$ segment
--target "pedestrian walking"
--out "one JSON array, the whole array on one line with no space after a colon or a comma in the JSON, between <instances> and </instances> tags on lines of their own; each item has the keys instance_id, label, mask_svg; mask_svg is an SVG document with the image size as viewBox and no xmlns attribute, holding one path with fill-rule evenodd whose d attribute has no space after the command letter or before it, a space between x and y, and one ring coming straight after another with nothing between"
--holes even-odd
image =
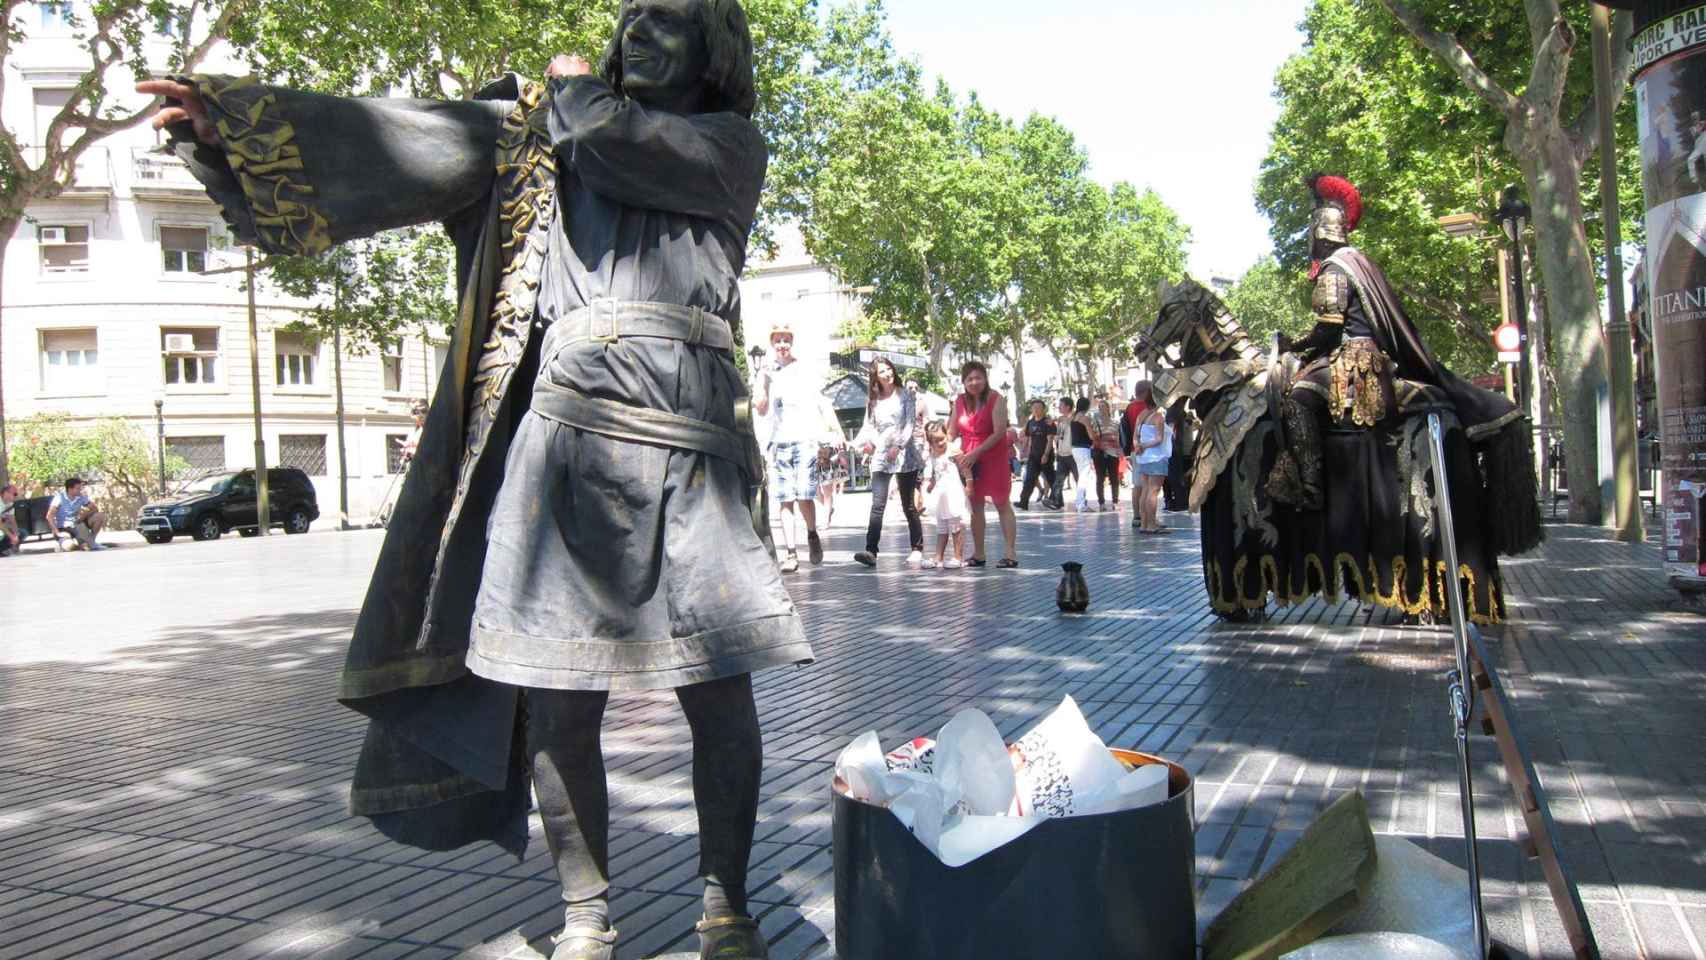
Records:
<instances>
[{"instance_id":1,"label":"pedestrian walking","mask_svg":"<svg viewBox=\"0 0 1706 960\"><path fill-rule=\"evenodd\" d=\"M866 420L855 439L855 446L870 459L872 501L865 548L854 555L856 562L874 567L879 550L882 526L892 484L897 486L908 529L910 551L906 561L915 567L922 562L923 534L917 503L917 484L922 462L913 434L916 420L916 392L900 388L895 368L887 358L877 357L870 363Z\"/></svg>"},{"instance_id":2,"label":"pedestrian walking","mask_svg":"<svg viewBox=\"0 0 1706 960\"><path fill-rule=\"evenodd\" d=\"M1080 513L1089 511L1088 498L1089 489L1088 484L1094 476L1095 467L1093 457L1095 429L1089 416L1090 404L1088 397L1081 397L1076 401L1068 423L1071 451L1075 466L1076 490L1075 508Z\"/></svg>"},{"instance_id":3,"label":"pedestrian walking","mask_svg":"<svg viewBox=\"0 0 1706 960\"><path fill-rule=\"evenodd\" d=\"M936 557L925 565L941 569L958 569L964 564L963 535L971 514L961 469L950 448L947 425L940 421L934 421L925 428L929 453L924 469L925 493L929 499L937 533ZM954 555L949 559L945 553L951 540Z\"/></svg>"},{"instance_id":4,"label":"pedestrian walking","mask_svg":"<svg viewBox=\"0 0 1706 960\"><path fill-rule=\"evenodd\" d=\"M1025 466L1018 508L1028 510L1033 491L1040 490L1040 501L1049 505L1054 482L1055 467L1053 453L1053 443L1056 427L1048 417L1046 403L1040 399L1033 399L1029 405L1030 414L1024 429Z\"/></svg>"},{"instance_id":5,"label":"pedestrian walking","mask_svg":"<svg viewBox=\"0 0 1706 960\"><path fill-rule=\"evenodd\" d=\"M1140 533L1159 534L1169 532L1159 521L1159 496L1166 479L1172 452L1171 433L1165 419L1165 411L1159 408L1150 408L1140 422L1136 456L1138 473L1144 487L1139 501L1140 519Z\"/></svg>"},{"instance_id":6,"label":"pedestrian walking","mask_svg":"<svg viewBox=\"0 0 1706 960\"><path fill-rule=\"evenodd\" d=\"M1054 420L1056 430L1054 436L1055 482L1051 497L1053 507L1061 510L1064 506L1064 495L1067 478L1072 478L1076 485L1077 475L1076 461L1072 453L1070 424L1075 412L1072 398L1061 397L1057 405L1057 415Z\"/></svg>"},{"instance_id":7,"label":"pedestrian walking","mask_svg":"<svg viewBox=\"0 0 1706 960\"><path fill-rule=\"evenodd\" d=\"M843 491L850 474L848 456L845 445L825 444L818 449L818 466L819 480L817 494L818 509L823 513L821 525L825 530L832 527L836 499Z\"/></svg>"},{"instance_id":8,"label":"pedestrian walking","mask_svg":"<svg viewBox=\"0 0 1706 960\"><path fill-rule=\"evenodd\" d=\"M1105 398L1099 401L1092 416L1093 432L1093 462L1096 474L1096 490L1099 510L1117 509L1119 497L1120 450L1118 420L1113 414L1111 406ZM1104 487L1111 492L1111 499L1104 491Z\"/></svg>"},{"instance_id":9,"label":"pedestrian walking","mask_svg":"<svg viewBox=\"0 0 1706 960\"><path fill-rule=\"evenodd\" d=\"M1008 466L1010 456L1009 419L1005 397L990 388L987 368L981 361L969 360L961 368L963 392L955 399L949 437L960 442L962 451L955 459L970 475L969 492L974 555L966 564L970 567L985 567L986 501L994 500L1002 530L1006 554L996 565L1001 568L1018 567L1016 555L1016 519L1010 498L1012 479Z\"/></svg>"},{"instance_id":10,"label":"pedestrian walking","mask_svg":"<svg viewBox=\"0 0 1706 960\"><path fill-rule=\"evenodd\" d=\"M1140 422L1153 404L1152 381L1140 380L1133 385L1132 398L1125 408L1121 420L1121 450L1131 467L1132 476L1130 481L1132 509L1131 526L1142 527L1142 512L1140 503L1143 491L1143 480L1137 468L1136 454Z\"/></svg>"},{"instance_id":11,"label":"pedestrian walking","mask_svg":"<svg viewBox=\"0 0 1706 960\"><path fill-rule=\"evenodd\" d=\"M778 504L785 552L780 561L781 572L790 573L798 570L798 521L804 521L809 560L813 565L822 564L823 549L816 522L816 500L818 480L817 451L822 444L840 439L827 429L826 420L833 422L832 410L826 416L827 402L821 392L821 377L796 360L792 352L794 333L785 321L772 328L770 341L774 365L761 373L755 410L761 415L771 415L773 424L770 439L770 476L773 494Z\"/></svg>"}]
</instances>

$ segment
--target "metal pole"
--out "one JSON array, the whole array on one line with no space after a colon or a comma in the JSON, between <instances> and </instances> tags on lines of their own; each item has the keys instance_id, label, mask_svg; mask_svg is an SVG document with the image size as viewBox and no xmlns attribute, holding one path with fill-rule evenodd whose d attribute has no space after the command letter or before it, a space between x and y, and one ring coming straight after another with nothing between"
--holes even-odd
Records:
<instances>
[{"instance_id":1,"label":"metal pole","mask_svg":"<svg viewBox=\"0 0 1706 960\"><path fill-rule=\"evenodd\" d=\"M1614 104L1617 97L1611 72L1611 9L1602 3L1592 3L1593 59L1601 157L1601 205L1605 228L1607 287L1610 314L1606 334L1609 362L1615 486L1615 537L1623 542L1640 542L1645 538L1639 502L1637 440L1634 420L1632 339L1624 299L1617 179Z\"/></svg>"},{"instance_id":2,"label":"metal pole","mask_svg":"<svg viewBox=\"0 0 1706 960\"><path fill-rule=\"evenodd\" d=\"M342 353L341 340L341 326L334 321L334 372L336 392L336 426L339 467L339 499L340 509L339 530L349 530L348 479L345 436L345 412L341 357Z\"/></svg>"},{"instance_id":3,"label":"metal pole","mask_svg":"<svg viewBox=\"0 0 1706 960\"><path fill-rule=\"evenodd\" d=\"M1473 700L1469 694L1470 672L1466 616L1444 450L1442 425L1439 413L1430 413L1428 419L1431 457L1441 546L1447 570L1445 587L1450 607L1452 635L1456 667L1448 676L1450 705L1459 760L1460 802L1465 836L1471 917L1475 932L1479 957L1486 958L1488 950L1487 932L1483 915L1468 736L1469 724L1473 717Z\"/></svg>"},{"instance_id":4,"label":"metal pole","mask_svg":"<svg viewBox=\"0 0 1706 960\"><path fill-rule=\"evenodd\" d=\"M157 425L158 477L159 495L164 496L167 490L166 485L165 453L164 446L163 399L157 398L155 402Z\"/></svg>"},{"instance_id":5,"label":"metal pole","mask_svg":"<svg viewBox=\"0 0 1706 960\"><path fill-rule=\"evenodd\" d=\"M1509 252L1502 249L1498 251L1498 264L1500 283L1501 326L1511 324L1511 301ZM1507 398L1514 403L1517 397L1515 389L1514 372L1512 364L1500 362L1503 369Z\"/></svg>"},{"instance_id":6,"label":"metal pole","mask_svg":"<svg viewBox=\"0 0 1706 960\"><path fill-rule=\"evenodd\" d=\"M1528 315L1522 238L1524 218L1519 215L1508 221L1511 226L1515 312L1515 321L1521 336L1519 405L1533 417L1535 413L1532 400L1537 394L1533 384L1528 325Z\"/></svg>"},{"instance_id":7,"label":"metal pole","mask_svg":"<svg viewBox=\"0 0 1706 960\"><path fill-rule=\"evenodd\" d=\"M270 506L261 400L258 325L256 305L256 277L254 249L248 246L245 250L245 276L247 291L248 328L254 437L254 455L257 498L257 531L260 536L267 536L270 528Z\"/></svg>"}]
</instances>

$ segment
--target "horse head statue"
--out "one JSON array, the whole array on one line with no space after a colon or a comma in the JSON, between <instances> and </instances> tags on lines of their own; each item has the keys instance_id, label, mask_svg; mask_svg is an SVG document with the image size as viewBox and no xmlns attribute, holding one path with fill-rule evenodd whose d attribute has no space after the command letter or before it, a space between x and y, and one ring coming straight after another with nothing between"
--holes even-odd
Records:
<instances>
[{"instance_id":1,"label":"horse head statue","mask_svg":"<svg viewBox=\"0 0 1706 960\"><path fill-rule=\"evenodd\" d=\"M1190 367L1220 361L1258 358L1260 354L1238 322L1230 314L1221 300L1209 289L1188 276L1178 283L1163 282L1159 292L1160 305L1157 317L1147 332L1138 335L1134 350L1140 360L1150 366Z\"/></svg>"}]
</instances>

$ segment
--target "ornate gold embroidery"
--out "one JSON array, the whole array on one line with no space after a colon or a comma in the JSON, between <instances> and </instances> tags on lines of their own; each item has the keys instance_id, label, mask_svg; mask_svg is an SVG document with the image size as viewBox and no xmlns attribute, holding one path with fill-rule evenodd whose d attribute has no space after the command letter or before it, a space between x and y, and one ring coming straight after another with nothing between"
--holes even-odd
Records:
<instances>
[{"instance_id":1,"label":"ornate gold embroidery","mask_svg":"<svg viewBox=\"0 0 1706 960\"><path fill-rule=\"evenodd\" d=\"M1371 339L1359 337L1346 341L1333 353L1330 363L1330 412L1334 418L1346 418L1357 427L1373 427L1386 417L1385 383L1388 360Z\"/></svg>"},{"instance_id":2,"label":"ornate gold embroidery","mask_svg":"<svg viewBox=\"0 0 1706 960\"><path fill-rule=\"evenodd\" d=\"M252 77L231 77L219 75L195 75L190 78L204 101L213 105L217 128L227 151L228 163L246 197L261 247L269 252L315 256L332 247L328 221L316 206L316 191L307 179L293 126L279 118L274 107L275 98Z\"/></svg>"},{"instance_id":3,"label":"ornate gold embroidery","mask_svg":"<svg viewBox=\"0 0 1706 960\"><path fill-rule=\"evenodd\" d=\"M500 199L496 237L487 237L485 243L498 242L500 275L489 315L490 325L472 376L459 481L440 543L441 558L454 530L476 468L516 368L528 345L549 232L556 220L555 186L556 167L547 126L548 109L539 109L547 92L542 84L527 83L517 103L502 123L497 143L497 195Z\"/></svg>"}]
</instances>

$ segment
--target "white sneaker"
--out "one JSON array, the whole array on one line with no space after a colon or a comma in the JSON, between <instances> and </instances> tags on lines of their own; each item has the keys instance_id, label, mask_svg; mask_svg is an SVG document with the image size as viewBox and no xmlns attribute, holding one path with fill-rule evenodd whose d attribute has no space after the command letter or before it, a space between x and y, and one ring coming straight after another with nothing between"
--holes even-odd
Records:
<instances>
[{"instance_id":1,"label":"white sneaker","mask_svg":"<svg viewBox=\"0 0 1706 960\"><path fill-rule=\"evenodd\" d=\"M907 556L906 564L911 567L920 567L924 561L922 551L914 550Z\"/></svg>"},{"instance_id":2,"label":"white sneaker","mask_svg":"<svg viewBox=\"0 0 1706 960\"><path fill-rule=\"evenodd\" d=\"M956 558L952 558L945 561L944 566L945 569L960 569L963 565L962 561Z\"/></svg>"}]
</instances>

